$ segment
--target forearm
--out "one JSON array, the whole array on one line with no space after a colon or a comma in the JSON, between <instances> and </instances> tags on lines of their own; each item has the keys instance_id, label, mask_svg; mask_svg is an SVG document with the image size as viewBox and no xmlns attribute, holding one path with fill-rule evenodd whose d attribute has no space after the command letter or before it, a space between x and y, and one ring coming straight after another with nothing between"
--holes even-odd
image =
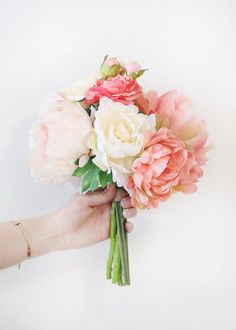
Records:
<instances>
[{"instance_id":1,"label":"forearm","mask_svg":"<svg viewBox=\"0 0 236 330\"><path fill-rule=\"evenodd\" d=\"M32 257L36 257L53 251L61 249L62 246L60 229L57 224L54 214L48 214L50 215L41 216L36 218L23 220L20 221L28 239L32 254ZM10 222L5 223L0 223L0 269L6 268L22 262L23 261L28 258L27 253L28 244L22 232L18 226Z\"/></svg>"}]
</instances>

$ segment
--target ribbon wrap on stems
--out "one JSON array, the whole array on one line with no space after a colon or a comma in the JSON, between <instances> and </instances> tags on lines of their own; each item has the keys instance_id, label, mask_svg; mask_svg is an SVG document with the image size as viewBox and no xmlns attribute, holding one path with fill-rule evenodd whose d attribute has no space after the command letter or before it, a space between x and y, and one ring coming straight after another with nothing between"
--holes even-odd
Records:
<instances>
[{"instance_id":1,"label":"ribbon wrap on stems","mask_svg":"<svg viewBox=\"0 0 236 330\"><path fill-rule=\"evenodd\" d=\"M110 235L110 248L109 257L107 263L107 279L111 279L112 283L122 286L130 285L129 257L128 250L128 240L127 233L125 229L125 219L123 215L123 209L121 205L121 200L124 194L124 189L117 189L116 195L112 204L111 212Z\"/></svg>"}]
</instances>

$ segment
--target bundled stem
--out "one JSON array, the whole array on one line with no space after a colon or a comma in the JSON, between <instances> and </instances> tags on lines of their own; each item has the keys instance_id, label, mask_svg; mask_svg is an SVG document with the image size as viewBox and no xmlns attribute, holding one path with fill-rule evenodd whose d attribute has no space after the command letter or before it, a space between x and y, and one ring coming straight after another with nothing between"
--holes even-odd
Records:
<instances>
[{"instance_id":1,"label":"bundled stem","mask_svg":"<svg viewBox=\"0 0 236 330\"><path fill-rule=\"evenodd\" d=\"M119 200L115 200L112 204L111 214L110 235L110 248L109 257L107 263L107 279L111 279L113 284L117 284L123 286L130 285L129 261L128 248L128 239L127 234L125 230L124 225L125 220L123 216L123 209Z\"/></svg>"},{"instance_id":2,"label":"bundled stem","mask_svg":"<svg viewBox=\"0 0 236 330\"><path fill-rule=\"evenodd\" d=\"M115 206L116 205L112 204L111 214L110 227L110 248L109 257L107 263L107 279L111 279L112 277L112 267L114 259L115 250L116 244L116 236L117 228L115 214Z\"/></svg>"}]
</instances>

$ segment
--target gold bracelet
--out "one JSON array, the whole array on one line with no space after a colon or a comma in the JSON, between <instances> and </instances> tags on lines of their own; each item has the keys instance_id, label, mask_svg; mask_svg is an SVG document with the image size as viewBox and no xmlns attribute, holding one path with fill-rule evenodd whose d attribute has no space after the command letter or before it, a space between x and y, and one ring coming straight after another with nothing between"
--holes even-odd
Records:
<instances>
[{"instance_id":1,"label":"gold bracelet","mask_svg":"<svg viewBox=\"0 0 236 330\"><path fill-rule=\"evenodd\" d=\"M32 252L29 241L28 236L25 231L20 221L14 221L14 223L13 221L14 225L18 226L18 227L21 231L27 244L27 257L31 257L32 256Z\"/></svg>"}]
</instances>

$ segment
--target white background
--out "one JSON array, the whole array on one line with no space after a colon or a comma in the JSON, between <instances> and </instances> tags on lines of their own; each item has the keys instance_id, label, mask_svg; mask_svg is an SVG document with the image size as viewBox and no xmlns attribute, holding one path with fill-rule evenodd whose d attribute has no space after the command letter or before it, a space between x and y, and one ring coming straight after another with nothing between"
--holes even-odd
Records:
<instances>
[{"instance_id":1,"label":"white background","mask_svg":"<svg viewBox=\"0 0 236 330\"><path fill-rule=\"evenodd\" d=\"M235 97L236 77L236 2L227 0L183 1L90 1L80 0L54 1L0 0L0 221L34 216L51 211L63 204L73 192L71 187L57 187L38 185L30 177L27 165L27 131L36 117L41 102L47 93L59 90L71 82L85 77L96 70L105 54L117 56L126 61L133 59L138 60L149 69L141 81L146 88L156 88L160 93L175 88L185 93L191 97L195 111L207 122L211 141L216 146L209 154L210 159L197 193L192 195L177 195L156 210L140 213L135 221L137 230L129 237L132 283L131 287L123 288L113 286L104 279L105 266L108 250L108 242L82 250L53 253L24 263L20 272L16 266L0 272L0 330L7 330L157 330L236 330L236 218L235 214L236 154L236 101Z\"/></svg>"}]
</instances>

